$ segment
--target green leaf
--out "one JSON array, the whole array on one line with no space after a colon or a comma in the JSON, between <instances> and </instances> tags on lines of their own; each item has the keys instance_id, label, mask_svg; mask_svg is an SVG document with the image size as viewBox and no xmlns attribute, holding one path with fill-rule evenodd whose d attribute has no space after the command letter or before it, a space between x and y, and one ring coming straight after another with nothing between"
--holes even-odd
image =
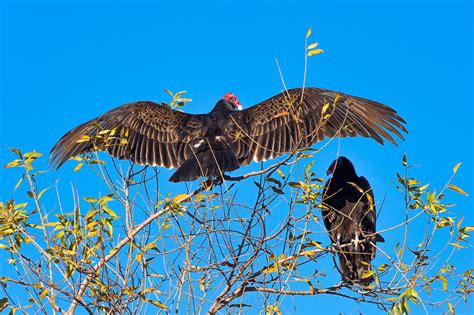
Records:
<instances>
[{"instance_id":1,"label":"green leaf","mask_svg":"<svg viewBox=\"0 0 474 315\"><path fill-rule=\"evenodd\" d=\"M318 43L312 43L314 44L310 44L307 48L309 50L316 48L318 45Z\"/></svg>"},{"instance_id":2,"label":"green leaf","mask_svg":"<svg viewBox=\"0 0 474 315\"><path fill-rule=\"evenodd\" d=\"M448 188L458 193L463 195L468 196L468 195L465 191L458 187L452 184L450 184L449 183Z\"/></svg>"},{"instance_id":3,"label":"green leaf","mask_svg":"<svg viewBox=\"0 0 474 315\"><path fill-rule=\"evenodd\" d=\"M402 164L403 166L407 166L407 162L406 153L405 151L402 159Z\"/></svg>"}]
</instances>

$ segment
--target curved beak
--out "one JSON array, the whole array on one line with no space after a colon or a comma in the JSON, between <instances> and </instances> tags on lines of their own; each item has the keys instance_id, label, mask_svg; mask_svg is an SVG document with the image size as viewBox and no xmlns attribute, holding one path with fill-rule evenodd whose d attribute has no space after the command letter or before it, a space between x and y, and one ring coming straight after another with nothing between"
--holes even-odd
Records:
<instances>
[{"instance_id":1,"label":"curved beak","mask_svg":"<svg viewBox=\"0 0 474 315\"><path fill-rule=\"evenodd\" d=\"M331 167L329 167L326 173L327 177L328 176L333 173L333 168Z\"/></svg>"},{"instance_id":2,"label":"curved beak","mask_svg":"<svg viewBox=\"0 0 474 315\"><path fill-rule=\"evenodd\" d=\"M237 108L240 112L243 108L241 105L238 105Z\"/></svg>"},{"instance_id":3,"label":"curved beak","mask_svg":"<svg viewBox=\"0 0 474 315\"><path fill-rule=\"evenodd\" d=\"M332 175L335 170L336 165L336 161L335 161L332 163L331 164L327 170L326 174L328 177L331 173Z\"/></svg>"}]
</instances>

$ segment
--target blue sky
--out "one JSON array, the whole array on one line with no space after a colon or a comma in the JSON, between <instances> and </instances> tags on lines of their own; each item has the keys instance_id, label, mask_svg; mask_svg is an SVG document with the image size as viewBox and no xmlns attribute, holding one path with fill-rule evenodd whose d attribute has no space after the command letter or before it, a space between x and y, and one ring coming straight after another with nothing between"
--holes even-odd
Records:
<instances>
[{"instance_id":1,"label":"blue sky","mask_svg":"<svg viewBox=\"0 0 474 315\"><path fill-rule=\"evenodd\" d=\"M247 107L280 92L282 85L275 62L278 57L287 86L296 87L302 84L304 37L309 26L313 27L313 40L318 41L326 53L310 58L307 85L328 88L379 101L395 108L407 122L409 133L399 147L378 144L367 139L348 139L340 142L341 154L350 157L359 172L368 178L379 201L386 195L387 209L378 224L388 228L404 214L390 204L398 198L390 182L401 169L400 160L406 150L409 162L419 165L413 175L439 189L449 177L456 162L463 162L454 183L473 195L473 176L472 21L472 5L467 1L220 1L187 2L177 1L5 1L1 2L0 153L0 165L13 159L6 147L18 147L25 151L36 150L46 154L63 133L75 126L123 103L139 100L169 101L163 89L186 90L193 101L185 109L191 113L207 112L224 93L231 91L238 96L243 106ZM62 185L87 183L87 178L72 174L72 163L48 175L50 179L59 178ZM10 199L17 177L13 170L0 170L0 200ZM449 202L457 203L456 212L466 217L466 224L474 225L472 199L453 194ZM338 147L335 143L319 156L314 166L321 174L334 158ZM357 305L349 303L342 309L348 312L355 311ZM177 194L183 186L168 187ZM39 165L46 168L44 158ZM165 171L165 179L172 173Z\"/></svg>"}]
</instances>

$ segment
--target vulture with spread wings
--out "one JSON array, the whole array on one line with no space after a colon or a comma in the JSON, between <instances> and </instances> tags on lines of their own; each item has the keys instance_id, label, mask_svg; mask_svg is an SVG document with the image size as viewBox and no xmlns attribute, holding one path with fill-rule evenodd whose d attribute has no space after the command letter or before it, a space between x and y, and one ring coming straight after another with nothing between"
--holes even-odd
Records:
<instances>
[{"instance_id":1,"label":"vulture with spread wings","mask_svg":"<svg viewBox=\"0 0 474 315\"><path fill-rule=\"evenodd\" d=\"M70 158L82 154L99 150L105 151L116 158L129 160L142 165L160 166L177 169L170 179L171 182L191 181L201 177L222 176L225 172L232 171L244 165L274 158L283 154L294 153L328 137L350 137L359 136L371 138L382 144L385 139L395 144L393 134L403 139L402 132L406 132L404 121L392 108L376 102L346 94L318 88L297 88L288 90L247 109L243 110L236 96L231 93L225 94L208 114L187 114L150 101L142 101L125 104L83 124L66 133L51 150L50 161L52 165L59 168Z\"/></svg>"}]
</instances>

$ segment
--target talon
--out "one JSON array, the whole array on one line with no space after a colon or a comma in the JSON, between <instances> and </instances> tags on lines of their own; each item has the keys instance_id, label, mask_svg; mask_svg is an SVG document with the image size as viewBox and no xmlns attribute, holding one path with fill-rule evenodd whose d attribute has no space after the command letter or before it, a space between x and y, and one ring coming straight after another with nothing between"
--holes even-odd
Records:
<instances>
[{"instance_id":1,"label":"talon","mask_svg":"<svg viewBox=\"0 0 474 315\"><path fill-rule=\"evenodd\" d=\"M359 242L359 237L357 233L356 233L355 237L355 241L354 239L353 241L355 248L355 250L358 251L360 240Z\"/></svg>"}]
</instances>

